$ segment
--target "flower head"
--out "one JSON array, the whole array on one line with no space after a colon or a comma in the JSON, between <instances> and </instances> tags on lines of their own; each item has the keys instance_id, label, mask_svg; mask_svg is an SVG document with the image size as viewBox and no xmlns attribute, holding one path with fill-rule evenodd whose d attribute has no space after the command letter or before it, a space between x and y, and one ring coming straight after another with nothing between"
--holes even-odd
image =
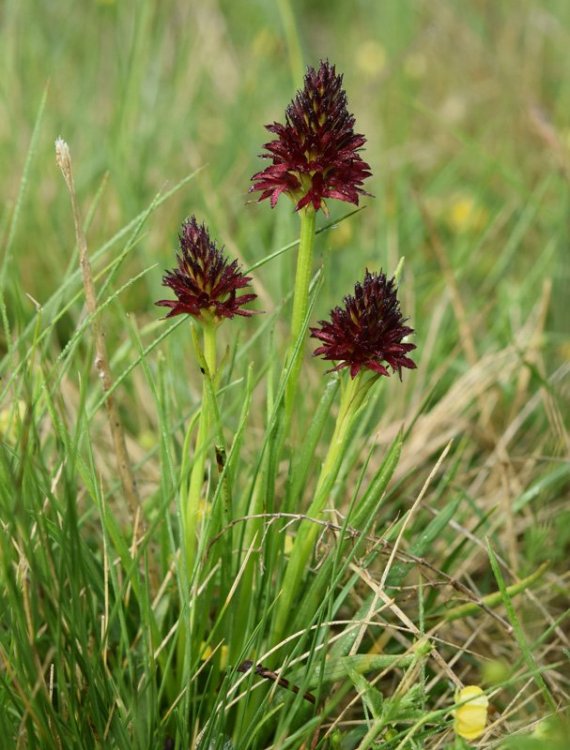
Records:
<instances>
[{"instance_id":1,"label":"flower head","mask_svg":"<svg viewBox=\"0 0 570 750\"><path fill-rule=\"evenodd\" d=\"M224 318L231 318L235 315L251 316L254 312L240 308L257 297L254 293L237 295L237 290L247 286L251 279L239 270L237 259L230 263L222 252L210 238L206 226L198 224L194 216L183 223L180 237L180 252L177 256L178 267L165 273L162 284L172 289L176 296L177 300L159 300L156 305L171 308L167 318L182 314L186 314L219 322Z\"/></svg>"},{"instance_id":2,"label":"flower head","mask_svg":"<svg viewBox=\"0 0 570 750\"><path fill-rule=\"evenodd\" d=\"M402 317L394 278L389 279L381 272L377 274L366 271L364 281L355 285L354 295L347 295L344 299L344 307L336 307L330 312L331 322L319 321L320 328L311 328L311 336L324 343L314 351L314 356L321 356L326 360L339 362L332 370L349 367L352 378L363 368L369 369L381 375L390 376L386 364L401 377L402 367L414 369L416 364L406 355L417 347L413 344L401 341L414 330L404 324L407 319Z\"/></svg>"},{"instance_id":3,"label":"flower head","mask_svg":"<svg viewBox=\"0 0 570 750\"><path fill-rule=\"evenodd\" d=\"M461 737L468 740L474 740L484 733L487 720L487 713L489 701L482 689L478 686L471 685L465 687L456 693L455 702L460 705L454 710L454 729L456 734Z\"/></svg>"},{"instance_id":4,"label":"flower head","mask_svg":"<svg viewBox=\"0 0 570 750\"><path fill-rule=\"evenodd\" d=\"M259 201L270 197L271 207L275 206L280 195L285 193L295 200L297 210L309 205L315 209L326 208L325 198L333 198L358 205L360 194L367 194L361 187L365 178L371 175L370 166L357 154L366 141L363 135L355 134L353 129L355 118L347 111L347 97L342 85L342 75L336 74L334 65L322 61L318 70L309 67L305 76L303 90L299 91L285 111L285 124L274 122L265 128L278 137L263 146L268 151L261 158L271 159L272 164L252 177L253 186L249 190L262 192Z\"/></svg>"}]
</instances>

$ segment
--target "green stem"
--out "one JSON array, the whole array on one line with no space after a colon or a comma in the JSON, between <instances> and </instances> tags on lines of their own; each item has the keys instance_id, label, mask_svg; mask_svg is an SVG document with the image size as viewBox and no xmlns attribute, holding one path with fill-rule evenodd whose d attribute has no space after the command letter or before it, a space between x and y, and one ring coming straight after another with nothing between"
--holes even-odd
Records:
<instances>
[{"instance_id":1,"label":"green stem","mask_svg":"<svg viewBox=\"0 0 570 750\"><path fill-rule=\"evenodd\" d=\"M312 207L306 207L300 211L301 226L300 231L300 239L297 262L291 326L291 343L289 357L295 357L285 396L286 412L286 424L288 424L292 414L302 360L302 347L294 354L296 344L299 338L304 336L303 326L307 312L309 299L309 288L312 271L315 234L316 212Z\"/></svg>"},{"instance_id":2,"label":"green stem","mask_svg":"<svg viewBox=\"0 0 570 750\"><path fill-rule=\"evenodd\" d=\"M216 380L216 338L217 326L213 323L203 324L204 352L204 356L209 372L210 378L214 384Z\"/></svg>"},{"instance_id":3,"label":"green stem","mask_svg":"<svg viewBox=\"0 0 570 750\"><path fill-rule=\"evenodd\" d=\"M470 602L458 606L446 611L442 616L444 621L449 622L469 616L476 615L481 609L481 604L489 608L494 608L503 602L503 596L500 590L482 597L480 601ZM534 573L514 584L506 588L506 592L511 598L531 587L544 573L549 567L550 562L544 562Z\"/></svg>"},{"instance_id":4,"label":"green stem","mask_svg":"<svg viewBox=\"0 0 570 750\"><path fill-rule=\"evenodd\" d=\"M300 334L308 305L308 296L312 267L313 250L314 246L316 213L312 207L306 207L300 211L301 226L294 295L291 336L294 342Z\"/></svg>"},{"instance_id":5,"label":"green stem","mask_svg":"<svg viewBox=\"0 0 570 750\"><path fill-rule=\"evenodd\" d=\"M302 341L305 333L304 325L309 303L309 289L312 271L315 235L316 213L312 207L306 207L299 212L300 220L300 238L298 251L289 348L286 361L291 367L285 391L285 414L281 412L268 445L253 493L253 500L248 512L253 515L271 509L268 504L275 481L275 468L278 464L284 442L290 426L302 361ZM243 575L241 589L248 593L238 597L238 615L235 621L240 624L241 633L245 633L245 619L249 610L249 593L253 586L256 563L256 556L254 552L251 556ZM261 538L262 524L259 519L251 519L248 523L245 535L245 550ZM234 655L240 650L243 636L235 634L231 641ZM273 410L270 404L269 413Z\"/></svg>"},{"instance_id":6,"label":"green stem","mask_svg":"<svg viewBox=\"0 0 570 750\"><path fill-rule=\"evenodd\" d=\"M186 504L184 511L186 558L188 573L191 577L195 560L197 540L197 526L200 513L201 497L204 480L204 474L206 459L208 451L208 442L211 438L211 406L208 391L208 385L204 374L202 390L202 402L196 439L194 455L194 461L192 467ZM202 327L203 335L203 348L204 358L211 377L214 378L216 363L216 326L212 323L204 323ZM193 337L195 345L198 346L197 337Z\"/></svg>"},{"instance_id":7,"label":"green stem","mask_svg":"<svg viewBox=\"0 0 570 750\"><path fill-rule=\"evenodd\" d=\"M325 460L322 466L317 487L313 501L309 507L307 515L320 515L326 501L326 493L323 497L323 489L334 481L338 473L344 452L345 442L352 415L359 406L357 396L362 383L362 374L348 380L341 392L341 401L333 435L331 439Z\"/></svg>"},{"instance_id":8,"label":"green stem","mask_svg":"<svg viewBox=\"0 0 570 750\"><path fill-rule=\"evenodd\" d=\"M325 461L323 462L313 500L308 509L307 516L318 520L326 504L342 463L347 441L352 433L352 425L372 381L363 382L363 372L345 383L341 396L341 401L335 427ZM323 530L320 525L304 519L300 524L283 580L280 597L277 604L272 637L272 645L278 644L285 633L285 629L309 559L312 553L317 536Z\"/></svg>"}]
</instances>

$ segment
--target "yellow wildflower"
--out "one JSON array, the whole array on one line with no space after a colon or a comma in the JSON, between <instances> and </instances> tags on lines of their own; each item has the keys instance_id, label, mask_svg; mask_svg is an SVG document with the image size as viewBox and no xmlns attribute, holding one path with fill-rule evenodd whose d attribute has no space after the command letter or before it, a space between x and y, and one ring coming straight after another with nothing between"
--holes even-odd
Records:
<instances>
[{"instance_id":1,"label":"yellow wildflower","mask_svg":"<svg viewBox=\"0 0 570 750\"><path fill-rule=\"evenodd\" d=\"M284 554L286 555L290 555L294 545L294 537L288 534L285 536L284 545Z\"/></svg>"},{"instance_id":2,"label":"yellow wildflower","mask_svg":"<svg viewBox=\"0 0 570 750\"><path fill-rule=\"evenodd\" d=\"M367 76L372 77L382 73L386 66L387 60L387 56L386 51L382 45L375 40L370 39L361 43L358 47L356 58L356 64L360 71Z\"/></svg>"},{"instance_id":3,"label":"yellow wildflower","mask_svg":"<svg viewBox=\"0 0 570 750\"><path fill-rule=\"evenodd\" d=\"M353 232L352 225L350 221L345 220L336 225L333 230L329 235L329 240L331 244L335 249L342 248L344 249L348 243L352 240Z\"/></svg>"},{"instance_id":4,"label":"yellow wildflower","mask_svg":"<svg viewBox=\"0 0 570 750\"><path fill-rule=\"evenodd\" d=\"M198 520L204 522L210 514L211 510L211 503L201 497L196 510L196 513Z\"/></svg>"},{"instance_id":5,"label":"yellow wildflower","mask_svg":"<svg viewBox=\"0 0 570 750\"><path fill-rule=\"evenodd\" d=\"M446 223L451 230L458 234L462 234L479 231L483 229L487 223L488 219L488 213L485 208L478 204L472 196L466 195L457 195L451 202L445 216Z\"/></svg>"},{"instance_id":6,"label":"yellow wildflower","mask_svg":"<svg viewBox=\"0 0 570 750\"><path fill-rule=\"evenodd\" d=\"M222 644L219 650L219 666L222 671L227 667L228 662L229 648L226 644ZM205 641L202 640L200 657L201 661L209 661L216 651Z\"/></svg>"},{"instance_id":7,"label":"yellow wildflower","mask_svg":"<svg viewBox=\"0 0 570 750\"><path fill-rule=\"evenodd\" d=\"M14 443L18 440L19 429L26 412L26 404L22 399L12 403L0 411L0 439L8 443Z\"/></svg>"},{"instance_id":8,"label":"yellow wildflower","mask_svg":"<svg viewBox=\"0 0 570 750\"><path fill-rule=\"evenodd\" d=\"M265 60L269 57L274 56L280 52L280 41L278 36L268 27L263 27L254 38L250 48L254 57Z\"/></svg>"},{"instance_id":9,"label":"yellow wildflower","mask_svg":"<svg viewBox=\"0 0 570 750\"><path fill-rule=\"evenodd\" d=\"M461 704L454 711L454 730L457 735L467 740L474 740L483 734L485 730L487 719L487 712L489 701L487 697L479 686L472 685L465 687L456 693L455 700L456 704Z\"/></svg>"},{"instance_id":10,"label":"yellow wildflower","mask_svg":"<svg viewBox=\"0 0 570 750\"><path fill-rule=\"evenodd\" d=\"M205 661L209 660L213 652L212 647L204 641L202 641L201 646L201 650L200 657L201 661Z\"/></svg>"}]
</instances>

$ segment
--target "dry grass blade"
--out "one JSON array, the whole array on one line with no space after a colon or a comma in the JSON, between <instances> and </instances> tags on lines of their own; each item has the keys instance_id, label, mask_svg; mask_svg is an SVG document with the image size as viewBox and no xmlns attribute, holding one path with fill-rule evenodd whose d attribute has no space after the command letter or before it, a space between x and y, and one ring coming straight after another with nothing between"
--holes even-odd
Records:
<instances>
[{"instance_id":1,"label":"dry grass blade","mask_svg":"<svg viewBox=\"0 0 570 750\"><path fill-rule=\"evenodd\" d=\"M125 433L114 397L110 394L113 384L109 363L104 330L97 312L97 300L85 234L83 230L73 177L71 154L68 145L61 138L56 143L56 160L65 180L70 197L81 266L87 309L92 318L92 328L96 352L95 365L106 396L105 403L109 425L112 436L122 488L133 517L133 522L136 528L140 519L140 500L126 445Z\"/></svg>"}]
</instances>

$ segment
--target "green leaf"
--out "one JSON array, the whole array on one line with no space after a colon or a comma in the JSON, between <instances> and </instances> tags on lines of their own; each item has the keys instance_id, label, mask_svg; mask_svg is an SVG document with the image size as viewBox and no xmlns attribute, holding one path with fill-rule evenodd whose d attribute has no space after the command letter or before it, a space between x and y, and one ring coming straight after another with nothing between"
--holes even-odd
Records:
<instances>
[{"instance_id":1,"label":"green leaf","mask_svg":"<svg viewBox=\"0 0 570 750\"><path fill-rule=\"evenodd\" d=\"M294 506L307 482L307 475L314 461L315 449L325 424L330 415L331 407L339 386L339 378L331 378L327 383L309 429L304 437L302 450L298 451L298 458L294 463L291 472L291 483L287 506L294 513Z\"/></svg>"},{"instance_id":2,"label":"green leaf","mask_svg":"<svg viewBox=\"0 0 570 750\"><path fill-rule=\"evenodd\" d=\"M393 474L397 466L401 452L404 437L401 431L392 443L386 455L363 497L355 503L355 508L349 517L349 523L359 529L369 525L369 521L375 517L378 512L382 499L382 497Z\"/></svg>"},{"instance_id":3,"label":"green leaf","mask_svg":"<svg viewBox=\"0 0 570 750\"><path fill-rule=\"evenodd\" d=\"M384 699L382 694L377 688L372 685L360 674L356 670L350 669L349 676L363 701L375 720L381 720Z\"/></svg>"},{"instance_id":4,"label":"green leaf","mask_svg":"<svg viewBox=\"0 0 570 750\"><path fill-rule=\"evenodd\" d=\"M530 648L526 637L512 603L511 597L508 591L496 556L489 542L488 541L487 546L490 562L501 593L506 610L508 618L513 628L516 639L520 647L526 663L537 684L550 708L555 711L557 707L554 698L553 698Z\"/></svg>"},{"instance_id":5,"label":"green leaf","mask_svg":"<svg viewBox=\"0 0 570 750\"><path fill-rule=\"evenodd\" d=\"M439 537L456 514L462 499L463 498L459 497L441 510L421 533L414 543L409 547L409 553L416 557L423 557ZM399 586L414 563L408 563L397 561L392 567L386 581L386 587L390 586L394 587Z\"/></svg>"}]
</instances>

